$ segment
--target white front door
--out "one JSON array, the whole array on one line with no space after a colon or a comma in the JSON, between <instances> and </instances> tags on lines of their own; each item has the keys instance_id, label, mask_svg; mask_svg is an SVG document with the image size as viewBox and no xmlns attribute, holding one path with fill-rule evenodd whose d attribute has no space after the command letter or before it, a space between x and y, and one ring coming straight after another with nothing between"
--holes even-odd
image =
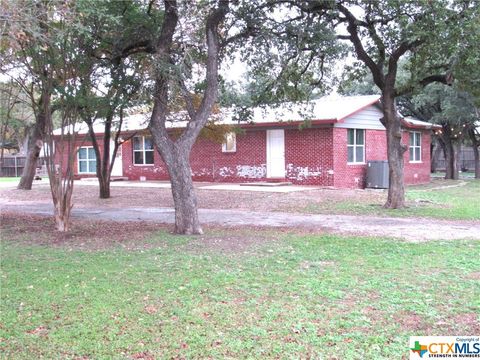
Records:
<instances>
[{"instance_id":1,"label":"white front door","mask_svg":"<svg viewBox=\"0 0 480 360\"><path fill-rule=\"evenodd\" d=\"M284 129L278 130L267 130L267 178L285 178L285 144Z\"/></svg>"},{"instance_id":2,"label":"white front door","mask_svg":"<svg viewBox=\"0 0 480 360\"><path fill-rule=\"evenodd\" d=\"M120 145L117 151L117 152L114 164L111 172L111 176L115 176L115 177L119 176L123 176L123 172L122 153L122 145ZM112 140L110 143L110 157L112 156L113 152L114 144Z\"/></svg>"}]
</instances>

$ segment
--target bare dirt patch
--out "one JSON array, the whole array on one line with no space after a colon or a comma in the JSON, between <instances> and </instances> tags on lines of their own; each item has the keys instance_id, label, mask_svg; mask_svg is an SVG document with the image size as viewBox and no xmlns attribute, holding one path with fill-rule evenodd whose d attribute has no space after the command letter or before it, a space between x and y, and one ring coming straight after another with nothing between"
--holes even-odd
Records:
<instances>
[{"instance_id":1,"label":"bare dirt patch","mask_svg":"<svg viewBox=\"0 0 480 360\"><path fill-rule=\"evenodd\" d=\"M121 222L73 219L71 231L64 233L56 231L53 219L49 217L9 212L5 212L0 215L0 238L4 240L30 245L36 245L92 251L108 249L119 247L128 250L135 250L155 248L166 246L167 242L162 242L162 234L172 234L173 226L151 222ZM201 253L214 251L226 254L237 254L252 251L266 242L277 242L283 234L293 231L286 228L274 232L271 228L253 227L246 229L242 227L222 227L213 225L205 228L208 235L196 236L185 236L187 241L177 246L185 251L196 253Z\"/></svg>"},{"instance_id":2,"label":"bare dirt patch","mask_svg":"<svg viewBox=\"0 0 480 360\"><path fill-rule=\"evenodd\" d=\"M329 209L335 204L354 200L360 204L369 204L381 206L386 198L386 192L375 190L341 189L341 191L327 188L313 188L309 190L284 193L216 190L201 189L197 188L206 184L196 184L196 190L199 208L212 209L229 209L257 211L308 212L309 208L317 212L323 209ZM74 208L112 208L135 207L143 208L148 207L173 207L171 190L167 188L155 188L111 187L111 199L98 199L98 187L90 185L75 185L73 196ZM35 185L31 191L23 191L10 188L0 188L0 196L5 203L18 204L51 203L51 195L48 185Z\"/></svg>"},{"instance_id":3,"label":"bare dirt patch","mask_svg":"<svg viewBox=\"0 0 480 360\"><path fill-rule=\"evenodd\" d=\"M11 240L28 244L43 245L57 247L62 247L75 249L98 250L120 246L127 248L147 247L143 240L153 233L160 230L169 230L168 226L156 224L149 222L133 222L115 223L104 221L88 221L76 220L72 222L72 227L70 231L64 233L56 231L53 219L46 217L26 214L10 213L9 212L0 214L1 231L3 240Z\"/></svg>"},{"instance_id":4,"label":"bare dirt patch","mask_svg":"<svg viewBox=\"0 0 480 360\"><path fill-rule=\"evenodd\" d=\"M466 277L469 279L478 280L480 280L480 271L476 271L478 272L473 272L469 273Z\"/></svg>"},{"instance_id":5,"label":"bare dirt patch","mask_svg":"<svg viewBox=\"0 0 480 360\"><path fill-rule=\"evenodd\" d=\"M426 322L423 320L421 316L414 312L408 311L401 311L394 316L394 321L398 324L402 331L413 333L411 332L418 332L426 330L425 325Z\"/></svg>"},{"instance_id":6,"label":"bare dirt patch","mask_svg":"<svg viewBox=\"0 0 480 360\"><path fill-rule=\"evenodd\" d=\"M462 313L464 314L459 314L453 317L453 323L470 330L473 335L473 333L478 334L480 331L480 318L479 314L475 313Z\"/></svg>"}]
</instances>

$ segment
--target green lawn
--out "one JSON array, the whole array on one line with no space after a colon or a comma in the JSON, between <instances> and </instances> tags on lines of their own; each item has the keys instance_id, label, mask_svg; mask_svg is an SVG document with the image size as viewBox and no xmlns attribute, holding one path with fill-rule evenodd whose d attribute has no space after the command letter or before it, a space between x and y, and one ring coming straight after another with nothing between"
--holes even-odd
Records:
<instances>
[{"instance_id":1,"label":"green lawn","mask_svg":"<svg viewBox=\"0 0 480 360\"><path fill-rule=\"evenodd\" d=\"M0 177L0 183L12 183L19 182L20 178L21 177Z\"/></svg>"},{"instance_id":2,"label":"green lawn","mask_svg":"<svg viewBox=\"0 0 480 360\"><path fill-rule=\"evenodd\" d=\"M467 180L463 181L451 182L459 184L466 182L466 185L439 189L431 188L431 185L407 187L406 196L408 207L401 210L389 210L383 209L381 203L356 203L350 200L340 202L334 205L330 204L332 212L336 212L363 215L370 215L402 217L428 217L444 219L465 220L480 220L480 180ZM316 210L315 205L307 205L305 212L321 212Z\"/></svg>"},{"instance_id":3,"label":"green lawn","mask_svg":"<svg viewBox=\"0 0 480 360\"><path fill-rule=\"evenodd\" d=\"M151 233L142 242L149 246L132 251L117 247L101 250L80 250L71 246L35 245L35 232L13 233L6 228L2 235L0 350L3 358L15 359L38 358L152 359L157 358L308 358L367 359L399 359L408 357L409 335L473 335L479 332L480 290L480 241L444 241L414 244L386 239L345 237L246 230L210 230L206 237L176 237L163 232ZM241 242L247 245L229 251L216 247L223 242Z\"/></svg>"}]
</instances>

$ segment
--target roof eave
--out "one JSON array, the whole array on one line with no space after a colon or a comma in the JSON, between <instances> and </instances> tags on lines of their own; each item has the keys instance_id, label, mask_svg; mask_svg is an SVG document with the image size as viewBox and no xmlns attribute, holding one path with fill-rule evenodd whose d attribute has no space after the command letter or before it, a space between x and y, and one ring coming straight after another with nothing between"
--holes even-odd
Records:
<instances>
[{"instance_id":1,"label":"roof eave","mask_svg":"<svg viewBox=\"0 0 480 360\"><path fill-rule=\"evenodd\" d=\"M308 120L288 121L266 122L251 123L237 124L240 128L250 128L271 127L280 127L297 126L308 123L312 125L324 125L333 124L339 121L333 118L331 119L322 119Z\"/></svg>"},{"instance_id":2,"label":"roof eave","mask_svg":"<svg viewBox=\"0 0 480 360\"><path fill-rule=\"evenodd\" d=\"M440 125L436 124L423 125L421 124L412 124L407 121L403 119L402 120L402 126L409 129L418 129L431 130L440 129L442 128Z\"/></svg>"}]
</instances>

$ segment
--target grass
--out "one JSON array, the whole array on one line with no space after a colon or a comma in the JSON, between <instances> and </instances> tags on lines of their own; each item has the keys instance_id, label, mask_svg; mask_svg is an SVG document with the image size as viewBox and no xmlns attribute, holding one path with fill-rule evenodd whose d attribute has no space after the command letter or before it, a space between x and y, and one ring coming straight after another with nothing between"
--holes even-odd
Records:
<instances>
[{"instance_id":1,"label":"grass","mask_svg":"<svg viewBox=\"0 0 480 360\"><path fill-rule=\"evenodd\" d=\"M0 177L0 183L12 183L19 182L20 178L21 177Z\"/></svg>"},{"instance_id":2,"label":"grass","mask_svg":"<svg viewBox=\"0 0 480 360\"><path fill-rule=\"evenodd\" d=\"M117 247L99 251L78 250L71 248L34 245L36 233L22 232L11 233L5 228L2 241L0 349L4 358L14 359L37 358L151 359L156 358L284 358L399 359L408 357L408 341L410 335L446 335L478 333L480 286L478 279L480 272L480 241L444 241L414 244L386 239L287 233L261 233L250 230L231 230L243 238L263 236L271 240L253 244L238 252L227 252L206 246L208 238L172 236L164 232L153 233L146 240L150 249L130 251ZM228 236L229 231L212 232L212 237Z\"/></svg>"},{"instance_id":3,"label":"grass","mask_svg":"<svg viewBox=\"0 0 480 360\"><path fill-rule=\"evenodd\" d=\"M363 215L391 216L396 217L426 217L457 220L480 220L480 181L476 180L469 180L462 186L455 186L444 188L432 188L428 185L424 186L414 186L407 188L406 193L407 208L399 210L393 210L383 209L381 203L361 203L350 200L337 203L331 211L343 213ZM305 209L306 212L318 212L315 205L309 204ZM457 184L462 184L462 182L454 182Z\"/></svg>"},{"instance_id":4,"label":"grass","mask_svg":"<svg viewBox=\"0 0 480 360\"><path fill-rule=\"evenodd\" d=\"M470 170L465 172L460 171L459 173L459 177L462 179L473 179L475 175L475 172ZM436 172L431 174L432 178L443 178L445 177L445 173L444 171L442 172Z\"/></svg>"}]
</instances>

